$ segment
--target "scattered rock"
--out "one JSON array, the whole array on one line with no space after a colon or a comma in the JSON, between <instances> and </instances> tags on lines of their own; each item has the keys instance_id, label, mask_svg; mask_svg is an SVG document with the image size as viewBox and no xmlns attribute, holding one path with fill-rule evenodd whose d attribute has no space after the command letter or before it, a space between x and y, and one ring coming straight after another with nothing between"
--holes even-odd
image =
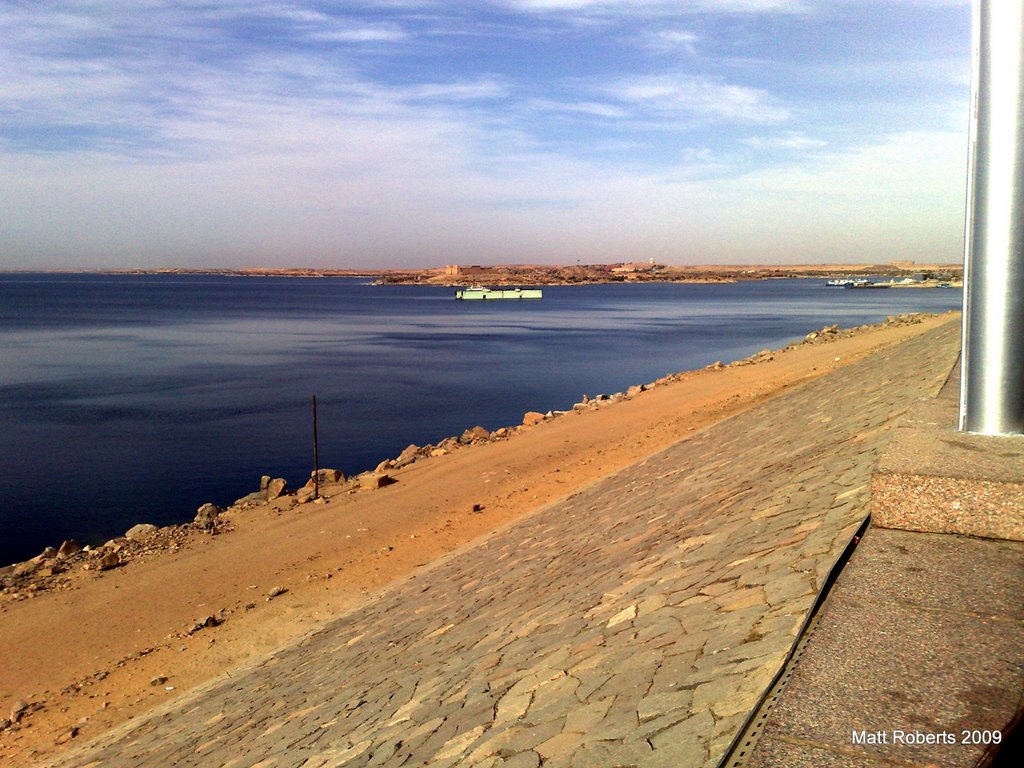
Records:
<instances>
[{"instance_id":1,"label":"scattered rock","mask_svg":"<svg viewBox=\"0 0 1024 768\"><path fill-rule=\"evenodd\" d=\"M380 473L393 468L394 462L389 459L385 459L377 465L374 471Z\"/></svg>"},{"instance_id":2,"label":"scattered rock","mask_svg":"<svg viewBox=\"0 0 1024 768\"><path fill-rule=\"evenodd\" d=\"M29 704L23 699L18 699L13 703L10 713L10 721L13 723L18 723L24 714L28 712L29 708Z\"/></svg>"},{"instance_id":3,"label":"scattered rock","mask_svg":"<svg viewBox=\"0 0 1024 768\"><path fill-rule=\"evenodd\" d=\"M494 431L491 435L491 439L501 439L507 437L509 433L509 429L503 427Z\"/></svg>"},{"instance_id":4,"label":"scattered rock","mask_svg":"<svg viewBox=\"0 0 1024 768\"><path fill-rule=\"evenodd\" d=\"M367 473L359 476L359 484L361 488L378 489L397 482L392 476L384 473L374 472L376 473Z\"/></svg>"},{"instance_id":5,"label":"scattered rock","mask_svg":"<svg viewBox=\"0 0 1024 768\"><path fill-rule=\"evenodd\" d=\"M188 636L203 629L210 627L215 627L220 625L224 622L224 618L219 615L210 615L196 620L187 632Z\"/></svg>"},{"instance_id":6,"label":"scattered rock","mask_svg":"<svg viewBox=\"0 0 1024 768\"><path fill-rule=\"evenodd\" d=\"M414 444L410 444L401 452L397 458L396 463L397 464L414 460L421 453L421 449Z\"/></svg>"},{"instance_id":7,"label":"scattered rock","mask_svg":"<svg viewBox=\"0 0 1024 768\"><path fill-rule=\"evenodd\" d=\"M162 685L167 682L169 678L163 675L159 675L151 679L150 684L151 686L155 686Z\"/></svg>"},{"instance_id":8,"label":"scattered rock","mask_svg":"<svg viewBox=\"0 0 1024 768\"><path fill-rule=\"evenodd\" d=\"M477 513L475 512L480 512L484 509L484 505L478 503L474 503L472 506L472 512Z\"/></svg>"},{"instance_id":9,"label":"scattered rock","mask_svg":"<svg viewBox=\"0 0 1024 768\"><path fill-rule=\"evenodd\" d=\"M266 598L268 602L271 600L288 592L287 588L279 586L274 586L268 593Z\"/></svg>"},{"instance_id":10,"label":"scattered rock","mask_svg":"<svg viewBox=\"0 0 1024 768\"><path fill-rule=\"evenodd\" d=\"M266 500L273 500L282 496L287 491L287 481L283 478L274 478L269 481L266 490Z\"/></svg>"},{"instance_id":11,"label":"scattered rock","mask_svg":"<svg viewBox=\"0 0 1024 768\"><path fill-rule=\"evenodd\" d=\"M216 523L223 510L213 503L206 503L198 508L194 523L204 528L212 528Z\"/></svg>"},{"instance_id":12,"label":"scattered rock","mask_svg":"<svg viewBox=\"0 0 1024 768\"><path fill-rule=\"evenodd\" d=\"M132 541L143 539L148 537L159 531L159 527L153 524L141 523L130 528L123 536Z\"/></svg>"},{"instance_id":13,"label":"scattered rock","mask_svg":"<svg viewBox=\"0 0 1024 768\"><path fill-rule=\"evenodd\" d=\"M76 540L65 540L57 551L56 557L59 559L65 559L83 550L83 547Z\"/></svg>"},{"instance_id":14,"label":"scattered rock","mask_svg":"<svg viewBox=\"0 0 1024 768\"><path fill-rule=\"evenodd\" d=\"M24 562L16 564L13 569L11 575L15 578L31 575L40 567L40 560L35 558Z\"/></svg>"},{"instance_id":15,"label":"scattered rock","mask_svg":"<svg viewBox=\"0 0 1024 768\"><path fill-rule=\"evenodd\" d=\"M118 552L112 551L108 551L101 556L96 566L101 571L115 568L122 564L122 560Z\"/></svg>"},{"instance_id":16,"label":"scattered rock","mask_svg":"<svg viewBox=\"0 0 1024 768\"><path fill-rule=\"evenodd\" d=\"M319 479L320 486L344 483L347 479L342 471L335 469L318 469ZM311 480L306 484L311 486L314 473L311 472Z\"/></svg>"},{"instance_id":17,"label":"scattered rock","mask_svg":"<svg viewBox=\"0 0 1024 768\"><path fill-rule=\"evenodd\" d=\"M302 488L298 493L302 495L302 491L314 489L319 485L321 489L327 486L342 484L346 482L346 478L343 472L333 469L321 469L316 472L311 472L310 477ZM311 499L311 494L306 497L307 501Z\"/></svg>"},{"instance_id":18,"label":"scattered rock","mask_svg":"<svg viewBox=\"0 0 1024 768\"><path fill-rule=\"evenodd\" d=\"M80 729L78 726L73 726L56 739L55 744L60 745L65 744L78 736Z\"/></svg>"},{"instance_id":19,"label":"scattered rock","mask_svg":"<svg viewBox=\"0 0 1024 768\"><path fill-rule=\"evenodd\" d=\"M446 449L442 448L435 448L430 451L429 454L430 457L440 457L448 454L450 452Z\"/></svg>"},{"instance_id":20,"label":"scattered rock","mask_svg":"<svg viewBox=\"0 0 1024 768\"><path fill-rule=\"evenodd\" d=\"M538 412L531 411L525 413L522 422L523 426L532 426L544 421L544 415Z\"/></svg>"},{"instance_id":21,"label":"scattered rock","mask_svg":"<svg viewBox=\"0 0 1024 768\"><path fill-rule=\"evenodd\" d=\"M630 397L636 396L636 395L647 390L647 386L644 384L630 386L625 393Z\"/></svg>"},{"instance_id":22,"label":"scattered rock","mask_svg":"<svg viewBox=\"0 0 1024 768\"><path fill-rule=\"evenodd\" d=\"M296 491L295 500L298 504L304 504L312 501L316 491L313 486L307 486Z\"/></svg>"},{"instance_id":23,"label":"scattered rock","mask_svg":"<svg viewBox=\"0 0 1024 768\"><path fill-rule=\"evenodd\" d=\"M266 495L266 489L254 492L238 499L234 503L235 506L241 506L261 503L267 500Z\"/></svg>"},{"instance_id":24,"label":"scattered rock","mask_svg":"<svg viewBox=\"0 0 1024 768\"><path fill-rule=\"evenodd\" d=\"M460 438L460 442L469 443L478 440L487 440L490 436L490 432L481 426L477 425L469 429L465 430Z\"/></svg>"},{"instance_id":25,"label":"scattered rock","mask_svg":"<svg viewBox=\"0 0 1024 768\"><path fill-rule=\"evenodd\" d=\"M57 553L56 549L52 547L46 547L43 551L38 557L39 561L40 560L50 559L56 557Z\"/></svg>"}]
</instances>

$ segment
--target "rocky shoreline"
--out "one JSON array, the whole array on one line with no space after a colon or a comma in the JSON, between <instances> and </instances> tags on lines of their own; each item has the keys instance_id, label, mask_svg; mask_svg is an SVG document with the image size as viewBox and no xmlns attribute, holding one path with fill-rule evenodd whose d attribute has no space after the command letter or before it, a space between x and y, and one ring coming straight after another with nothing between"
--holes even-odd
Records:
<instances>
[{"instance_id":1,"label":"rocky shoreline","mask_svg":"<svg viewBox=\"0 0 1024 768\"><path fill-rule=\"evenodd\" d=\"M65 540L57 547L48 547L34 558L0 568L0 601L30 600L41 592L71 588L70 574L75 571L90 572L97 576L132 562L176 551L203 537L223 535L234 530L232 514L272 502L285 505L282 509L294 509L306 504L322 504L334 496L376 491L398 481L390 472L476 445L507 440L536 425L575 412L605 408L636 397L647 391L677 381L688 372L679 372L611 394L585 395L568 410L532 411L525 413L521 424L489 431L479 425L433 444L419 446L412 443L396 457L383 460L372 470L350 477L335 469L319 469L320 497L315 497L313 476L301 488L290 490L285 479L263 475L258 489L238 499L225 510L209 502L200 506L192 522L160 527L146 523L136 524L123 534L99 545L83 545L73 540ZM726 364L718 361L704 368L711 371L768 362L781 352L810 344L824 344L873 329L922 323L925 314L889 316L884 322L845 329L833 324L807 334L804 339L777 350L764 349L755 354Z\"/></svg>"},{"instance_id":2,"label":"rocky shoreline","mask_svg":"<svg viewBox=\"0 0 1024 768\"><path fill-rule=\"evenodd\" d=\"M627 263L616 262L604 264L555 265L523 264L400 269L273 268L267 267L225 268L163 268L108 270L46 270L51 274L174 275L212 275L230 277L367 278L375 285L420 285L443 287L463 287L476 284L495 286L545 286L620 283L684 283L707 284L776 279L875 276L897 277L918 276L941 276L942 280L962 280L962 266L957 264L916 264L912 262L896 262L885 264L844 264L780 265L758 264L736 265L669 265L650 262Z\"/></svg>"}]
</instances>

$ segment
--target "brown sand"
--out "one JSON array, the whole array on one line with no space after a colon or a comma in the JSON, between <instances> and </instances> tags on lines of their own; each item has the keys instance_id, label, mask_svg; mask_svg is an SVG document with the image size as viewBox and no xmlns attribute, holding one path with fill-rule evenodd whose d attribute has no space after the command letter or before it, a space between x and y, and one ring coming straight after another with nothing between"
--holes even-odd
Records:
<instances>
[{"instance_id":1,"label":"brown sand","mask_svg":"<svg viewBox=\"0 0 1024 768\"><path fill-rule=\"evenodd\" d=\"M155 553L102 573L76 571L68 589L38 592L29 600L0 599L0 724L16 700L32 705L16 726L0 732L0 764L21 765L54 753L70 742L90 738L204 682L257 659L367 599L368 595L457 547L494 530L724 418L818 375L952 320L953 313L911 324L871 327L827 343L798 345L755 364L692 372L628 400L546 421L506 440L468 447L394 471L398 483L378 490L338 494L324 505L307 504L291 509L286 499L227 515L234 530L217 536L195 534L180 550ZM223 611L225 623L186 634L197 618ZM267 594L277 585L288 591L268 601Z\"/></svg>"}]
</instances>

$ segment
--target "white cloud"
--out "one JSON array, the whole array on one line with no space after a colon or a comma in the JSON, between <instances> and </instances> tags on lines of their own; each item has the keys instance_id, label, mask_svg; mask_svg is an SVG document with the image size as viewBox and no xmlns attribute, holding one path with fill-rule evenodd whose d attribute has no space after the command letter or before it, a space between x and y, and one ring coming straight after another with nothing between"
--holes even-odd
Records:
<instances>
[{"instance_id":1,"label":"white cloud","mask_svg":"<svg viewBox=\"0 0 1024 768\"><path fill-rule=\"evenodd\" d=\"M666 52L682 51L692 56L696 54L700 37L691 31L676 29L664 29L656 32L648 33L645 37L645 46L652 50Z\"/></svg>"},{"instance_id":2,"label":"white cloud","mask_svg":"<svg viewBox=\"0 0 1024 768\"><path fill-rule=\"evenodd\" d=\"M501 4L516 10L530 12L573 11L604 13L634 14L639 16L656 15L667 13L675 15L698 12L739 13L762 13L767 12L804 13L809 7L805 0L504 0Z\"/></svg>"},{"instance_id":3,"label":"white cloud","mask_svg":"<svg viewBox=\"0 0 1024 768\"><path fill-rule=\"evenodd\" d=\"M778 123L790 119L790 111L780 104L767 91L689 75L672 75L634 78L621 81L608 89L610 95L622 102L659 116L676 116L683 115L700 118L710 122L725 120L749 123Z\"/></svg>"},{"instance_id":4,"label":"white cloud","mask_svg":"<svg viewBox=\"0 0 1024 768\"><path fill-rule=\"evenodd\" d=\"M311 32L309 36L315 40L327 42L354 43L381 42L402 42L409 38L408 32L393 26L361 26L359 27L347 27L332 29L319 30Z\"/></svg>"},{"instance_id":5,"label":"white cloud","mask_svg":"<svg viewBox=\"0 0 1024 768\"><path fill-rule=\"evenodd\" d=\"M509 90L506 84L494 79L483 79L474 81L446 83L426 83L414 86L396 88L392 90L396 97L411 100L471 101L492 99L504 97L508 94Z\"/></svg>"},{"instance_id":6,"label":"white cloud","mask_svg":"<svg viewBox=\"0 0 1024 768\"><path fill-rule=\"evenodd\" d=\"M629 113L622 108L605 102L589 101L561 101L542 99L533 99L527 104L530 108L542 111L559 112L611 119L618 119L627 117Z\"/></svg>"},{"instance_id":7,"label":"white cloud","mask_svg":"<svg viewBox=\"0 0 1024 768\"><path fill-rule=\"evenodd\" d=\"M762 136L748 137L741 142L756 149L779 149L801 151L820 149L827 146L828 142L823 140L810 138L799 132L787 132L780 135L766 137Z\"/></svg>"}]
</instances>

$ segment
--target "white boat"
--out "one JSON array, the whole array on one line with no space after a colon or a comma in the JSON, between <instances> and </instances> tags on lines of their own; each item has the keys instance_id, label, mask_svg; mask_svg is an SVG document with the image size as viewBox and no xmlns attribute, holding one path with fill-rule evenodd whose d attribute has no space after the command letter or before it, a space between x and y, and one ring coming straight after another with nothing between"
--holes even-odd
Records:
<instances>
[{"instance_id":1,"label":"white boat","mask_svg":"<svg viewBox=\"0 0 1024 768\"><path fill-rule=\"evenodd\" d=\"M455 298L459 300L506 300L529 299L542 299L542 289L525 289L521 288L501 289L491 289L481 286L473 286L456 292Z\"/></svg>"}]
</instances>

